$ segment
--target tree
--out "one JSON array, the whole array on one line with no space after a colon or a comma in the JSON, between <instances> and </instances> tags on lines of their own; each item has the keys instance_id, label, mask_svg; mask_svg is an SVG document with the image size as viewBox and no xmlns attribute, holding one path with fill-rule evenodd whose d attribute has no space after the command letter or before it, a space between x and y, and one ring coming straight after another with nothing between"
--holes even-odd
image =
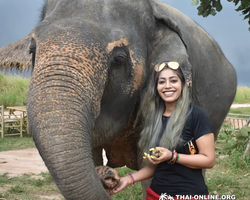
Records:
<instances>
[{"instance_id":1,"label":"tree","mask_svg":"<svg viewBox=\"0 0 250 200\"><path fill-rule=\"evenodd\" d=\"M198 5L200 1L200 5L197 7L198 13L198 15L203 15L201 16L206 17L210 15L216 15L216 13L221 11L223 7L222 8L221 0L192 0L192 5ZM250 0L228 0L226 1L231 2L235 4L235 6L239 6L234 10L239 11L241 11L243 16L244 16L244 19L248 19L248 23L250 27ZM249 30L250 32L250 28L249 26Z\"/></svg>"}]
</instances>

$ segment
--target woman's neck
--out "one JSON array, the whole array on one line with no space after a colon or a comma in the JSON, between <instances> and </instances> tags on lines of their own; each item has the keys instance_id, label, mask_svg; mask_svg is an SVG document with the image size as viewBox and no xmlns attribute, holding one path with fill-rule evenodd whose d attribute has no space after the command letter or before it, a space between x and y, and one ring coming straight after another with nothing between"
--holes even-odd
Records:
<instances>
[{"instance_id":1,"label":"woman's neck","mask_svg":"<svg viewBox=\"0 0 250 200\"><path fill-rule=\"evenodd\" d=\"M174 103L166 103L166 108L163 114L163 115L168 117L169 115L170 117L175 108L176 102L172 102Z\"/></svg>"}]
</instances>

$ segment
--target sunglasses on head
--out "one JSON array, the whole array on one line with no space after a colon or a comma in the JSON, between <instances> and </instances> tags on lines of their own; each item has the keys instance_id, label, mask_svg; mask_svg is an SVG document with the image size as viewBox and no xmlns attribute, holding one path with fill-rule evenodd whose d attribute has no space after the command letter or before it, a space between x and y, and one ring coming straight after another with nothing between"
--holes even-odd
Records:
<instances>
[{"instance_id":1,"label":"sunglasses on head","mask_svg":"<svg viewBox=\"0 0 250 200\"><path fill-rule=\"evenodd\" d=\"M159 72L166 67L171 68L169 69L177 70L179 67L179 63L175 61L170 61L172 62L163 62L155 66L155 71L158 72Z\"/></svg>"}]
</instances>

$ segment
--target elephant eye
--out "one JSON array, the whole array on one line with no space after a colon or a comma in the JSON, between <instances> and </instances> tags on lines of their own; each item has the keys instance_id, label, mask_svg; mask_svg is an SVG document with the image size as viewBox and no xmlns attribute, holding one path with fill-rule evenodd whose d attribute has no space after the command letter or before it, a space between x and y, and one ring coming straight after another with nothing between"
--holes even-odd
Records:
<instances>
[{"instance_id":1,"label":"elephant eye","mask_svg":"<svg viewBox=\"0 0 250 200\"><path fill-rule=\"evenodd\" d=\"M111 53L111 54L109 58L109 74L112 81L117 83L118 82L122 82L120 81L126 80L130 77L131 77L132 62L131 61L128 48L125 46L121 46L119 47L115 47Z\"/></svg>"},{"instance_id":2,"label":"elephant eye","mask_svg":"<svg viewBox=\"0 0 250 200\"><path fill-rule=\"evenodd\" d=\"M116 65L120 66L126 63L126 56L125 52L120 52L120 54L118 55L114 55L113 60L111 62L112 65Z\"/></svg>"},{"instance_id":3,"label":"elephant eye","mask_svg":"<svg viewBox=\"0 0 250 200\"><path fill-rule=\"evenodd\" d=\"M33 71L35 64L36 49L36 42L34 38L32 38L29 46L29 54L33 55L32 56L32 71Z\"/></svg>"}]
</instances>

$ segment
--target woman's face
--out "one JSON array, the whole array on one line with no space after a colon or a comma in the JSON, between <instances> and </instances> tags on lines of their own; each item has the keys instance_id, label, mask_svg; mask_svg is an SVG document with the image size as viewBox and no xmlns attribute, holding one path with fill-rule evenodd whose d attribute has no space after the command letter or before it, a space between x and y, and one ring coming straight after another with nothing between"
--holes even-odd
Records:
<instances>
[{"instance_id":1,"label":"woman's face","mask_svg":"<svg viewBox=\"0 0 250 200\"><path fill-rule=\"evenodd\" d=\"M175 103L181 94L182 88L182 83L180 79L177 74L177 72L169 68L165 68L167 69L164 69L160 72L157 85L157 90L161 98L167 103Z\"/></svg>"}]
</instances>

